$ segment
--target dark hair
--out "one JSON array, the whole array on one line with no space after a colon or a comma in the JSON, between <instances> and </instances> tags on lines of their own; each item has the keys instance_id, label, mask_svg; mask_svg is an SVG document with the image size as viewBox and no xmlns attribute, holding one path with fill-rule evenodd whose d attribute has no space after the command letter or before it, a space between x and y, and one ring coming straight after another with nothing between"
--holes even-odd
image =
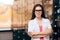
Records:
<instances>
[{"instance_id":1,"label":"dark hair","mask_svg":"<svg viewBox=\"0 0 60 40\"><path fill-rule=\"evenodd\" d=\"M36 4L33 9L32 12L32 18L30 19L34 19L35 17L35 8L39 6L42 8L42 13L41 17L44 18L46 18L44 12L43 6L40 4Z\"/></svg>"}]
</instances>

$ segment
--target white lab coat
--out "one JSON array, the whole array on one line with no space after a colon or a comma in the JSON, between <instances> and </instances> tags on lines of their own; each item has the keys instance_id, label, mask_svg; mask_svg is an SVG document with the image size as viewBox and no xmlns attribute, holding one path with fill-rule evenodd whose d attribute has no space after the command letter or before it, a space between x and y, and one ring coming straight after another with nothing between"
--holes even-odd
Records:
<instances>
[{"instance_id":1,"label":"white lab coat","mask_svg":"<svg viewBox=\"0 0 60 40\"><path fill-rule=\"evenodd\" d=\"M34 19L29 21L28 24L28 32L35 32L33 33L37 32L40 32L39 26L37 22L36 18ZM49 20L44 18L42 18L42 21L43 31L47 30L48 28L52 28ZM46 37L44 37L44 40L49 40L49 35ZM31 38L31 40L40 40L40 38Z\"/></svg>"}]
</instances>

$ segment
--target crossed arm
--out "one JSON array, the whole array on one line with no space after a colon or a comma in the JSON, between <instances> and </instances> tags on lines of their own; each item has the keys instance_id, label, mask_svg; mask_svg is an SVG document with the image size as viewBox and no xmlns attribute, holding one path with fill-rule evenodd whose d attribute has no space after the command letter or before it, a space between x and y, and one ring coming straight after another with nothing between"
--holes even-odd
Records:
<instances>
[{"instance_id":1,"label":"crossed arm","mask_svg":"<svg viewBox=\"0 0 60 40\"><path fill-rule=\"evenodd\" d=\"M52 33L52 29L51 28L46 30L45 31L36 33L31 32L27 33L33 38L38 38L47 36L51 34Z\"/></svg>"}]
</instances>

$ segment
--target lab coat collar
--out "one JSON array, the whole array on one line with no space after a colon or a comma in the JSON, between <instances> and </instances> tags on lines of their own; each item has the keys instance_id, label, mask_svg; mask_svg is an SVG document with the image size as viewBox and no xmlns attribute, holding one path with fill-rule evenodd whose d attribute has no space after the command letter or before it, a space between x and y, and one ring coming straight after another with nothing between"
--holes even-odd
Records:
<instances>
[{"instance_id":1,"label":"lab coat collar","mask_svg":"<svg viewBox=\"0 0 60 40\"><path fill-rule=\"evenodd\" d=\"M38 19L34 18L35 21L38 21L36 20ZM44 19L45 18L42 18L42 22Z\"/></svg>"}]
</instances>

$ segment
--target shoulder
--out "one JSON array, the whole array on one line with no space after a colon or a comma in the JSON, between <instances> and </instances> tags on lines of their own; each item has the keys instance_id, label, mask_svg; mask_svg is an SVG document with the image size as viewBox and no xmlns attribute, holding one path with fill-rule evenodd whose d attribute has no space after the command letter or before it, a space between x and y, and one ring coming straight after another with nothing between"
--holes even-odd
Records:
<instances>
[{"instance_id":1,"label":"shoulder","mask_svg":"<svg viewBox=\"0 0 60 40\"><path fill-rule=\"evenodd\" d=\"M45 18L43 18L43 22L47 23L51 23L49 19Z\"/></svg>"},{"instance_id":2,"label":"shoulder","mask_svg":"<svg viewBox=\"0 0 60 40\"><path fill-rule=\"evenodd\" d=\"M35 21L33 20L29 20L28 24L29 23L33 23Z\"/></svg>"},{"instance_id":3,"label":"shoulder","mask_svg":"<svg viewBox=\"0 0 60 40\"><path fill-rule=\"evenodd\" d=\"M43 21L48 21L46 22L50 21L50 20L46 18L43 18Z\"/></svg>"}]
</instances>

